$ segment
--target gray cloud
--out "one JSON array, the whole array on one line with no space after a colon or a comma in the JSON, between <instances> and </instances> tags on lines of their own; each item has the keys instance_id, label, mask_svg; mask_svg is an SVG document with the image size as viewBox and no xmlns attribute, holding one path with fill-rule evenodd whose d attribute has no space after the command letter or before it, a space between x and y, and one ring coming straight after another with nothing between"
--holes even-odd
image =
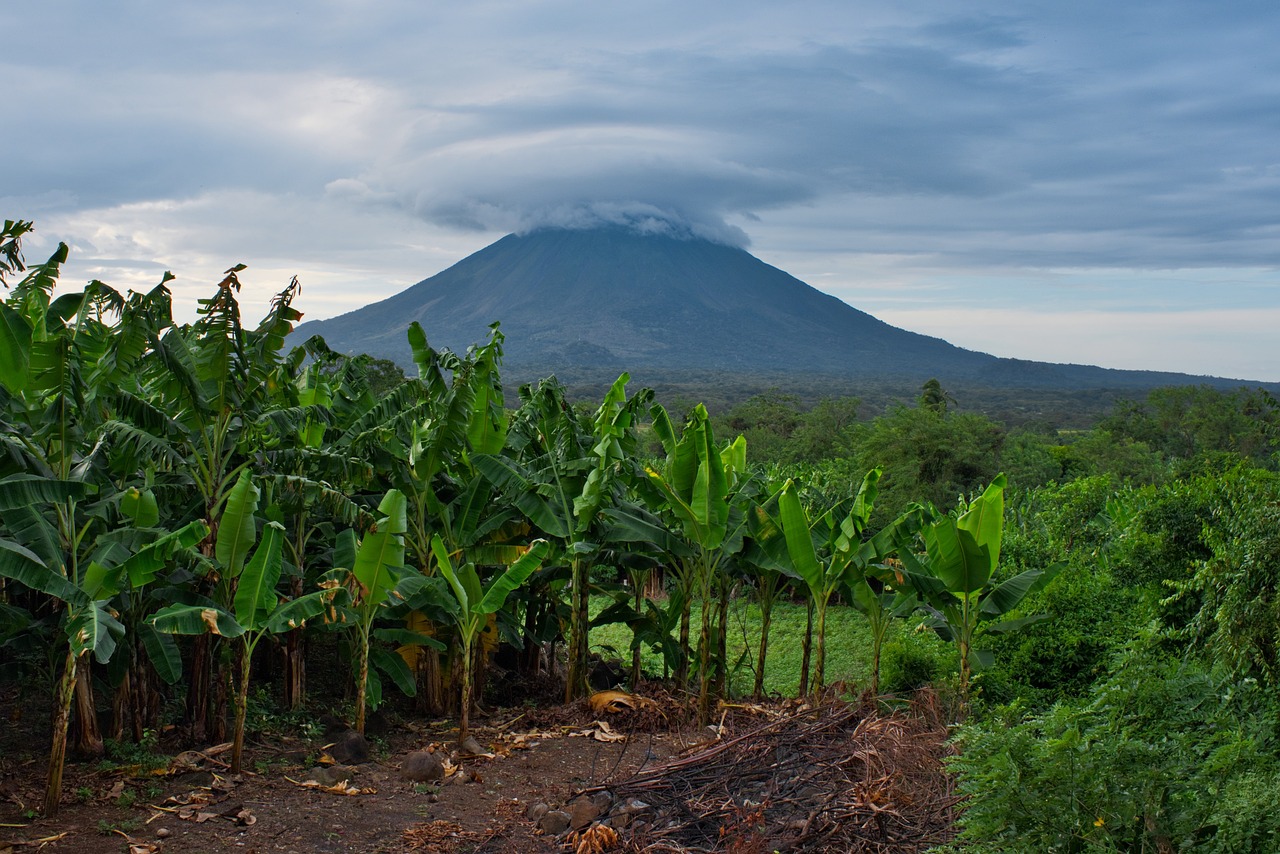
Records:
<instances>
[{"instance_id":1,"label":"gray cloud","mask_svg":"<svg viewBox=\"0 0 1280 854\"><path fill-rule=\"evenodd\" d=\"M450 6L397 0L325 0L267 8L238 0L192 4L50 0L0 11L8 37L0 68L9 86L8 125L0 140L5 214L64 224L102 267L134 263L141 270L237 245L262 249L272 265L343 270L350 281L411 281L434 270L406 268L506 231L612 222L702 236L766 252L866 257L881 276L886 258L908 267L984 275L993 270L1274 268L1280 265L1280 158L1277 153L1280 7L1266 2L982 3L960 12L942 0L703 4L648 0L621 6L552 0L486 0ZM1150 285L1136 274L1129 286L1138 301ZM126 235L106 224L112 217L130 224ZM1042 288L1024 288L1029 305Z\"/></svg>"}]
</instances>

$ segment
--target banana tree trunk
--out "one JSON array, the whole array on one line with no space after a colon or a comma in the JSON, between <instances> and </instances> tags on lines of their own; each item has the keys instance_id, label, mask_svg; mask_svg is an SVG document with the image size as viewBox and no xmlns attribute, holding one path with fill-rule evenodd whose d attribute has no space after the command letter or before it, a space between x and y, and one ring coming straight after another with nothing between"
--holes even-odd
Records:
<instances>
[{"instance_id":1,"label":"banana tree trunk","mask_svg":"<svg viewBox=\"0 0 1280 854\"><path fill-rule=\"evenodd\" d=\"M810 672L810 665L814 615L812 601L810 600L807 610L806 627L802 645L802 655L800 676L797 697L807 696L808 691Z\"/></svg>"},{"instance_id":2,"label":"banana tree trunk","mask_svg":"<svg viewBox=\"0 0 1280 854\"><path fill-rule=\"evenodd\" d=\"M304 629L300 627L291 630L285 634L285 659L284 702L287 709L298 710L305 701L305 647L303 634ZM301 573L291 580L291 597L297 600L303 593L303 581Z\"/></svg>"},{"instance_id":3,"label":"banana tree trunk","mask_svg":"<svg viewBox=\"0 0 1280 854\"><path fill-rule=\"evenodd\" d=\"M70 712L76 678L77 662L75 654L69 650L55 696L52 739L43 812L44 818L52 818L56 816L61 796Z\"/></svg>"},{"instance_id":4,"label":"banana tree trunk","mask_svg":"<svg viewBox=\"0 0 1280 854\"><path fill-rule=\"evenodd\" d=\"M772 595L765 595L762 588L762 594L760 598L761 614L761 635L758 650L757 663L753 688L753 695L757 698L763 697L764 691L765 668L771 623L773 600Z\"/></svg>"},{"instance_id":5,"label":"banana tree trunk","mask_svg":"<svg viewBox=\"0 0 1280 854\"><path fill-rule=\"evenodd\" d=\"M74 735L73 742L76 755L87 758L100 758L104 753L104 746L99 726L92 682L91 662L88 656L82 656L76 664L75 697Z\"/></svg>"},{"instance_id":6,"label":"banana tree trunk","mask_svg":"<svg viewBox=\"0 0 1280 854\"><path fill-rule=\"evenodd\" d=\"M680 656L675 675L676 684L682 689L688 690L689 684L689 668L692 657L690 645L691 615L687 598L686 603L682 611L679 630L679 646Z\"/></svg>"},{"instance_id":7,"label":"banana tree trunk","mask_svg":"<svg viewBox=\"0 0 1280 854\"><path fill-rule=\"evenodd\" d=\"M715 649L715 660L713 684L713 693L716 698L725 698L728 679L727 634L730 584L727 578L721 577L718 581L719 595L715 625L713 629Z\"/></svg>"},{"instance_id":8,"label":"banana tree trunk","mask_svg":"<svg viewBox=\"0 0 1280 854\"><path fill-rule=\"evenodd\" d=\"M698 726L706 726L710 719L710 699L711 695L710 672L711 646L711 615L712 609L708 594L702 597L698 656L699 654L698 679L699 684L698 701Z\"/></svg>"},{"instance_id":9,"label":"banana tree trunk","mask_svg":"<svg viewBox=\"0 0 1280 854\"><path fill-rule=\"evenodd\" d=\"M361 631L358 670L356 685L355 719L354 728L356 732L363 734L365 730L366 715L367 685L369 666L369 641L367 631L363 626Z\"/></svg>"},{"instance_id":10,"label":"banana tree trunk","mask_svg":"<svg viewBox=\"0 0 1280 854\"><path fill-rule=\"evenodd\" d=\"M816 630L817 636L816 640L817 644L816 660L814 670L813 688L812 693L816 696L822 693L825 682L825 621L827 609L827 603L823 601L817 604L817 625Z\"/></svg>"},{"instance_id":11,"label":"banana tree trunk","mask_svg":"<svg viewBox=\"0 0 1280 854\"><path fill-rule=\"evenodd\" d=\"M126 729L132 725L132 717L129 712L132 703L131 678L130 671L126 671L120 683L114 691L112 702L112 719L110 731L110 737L117 741L123 741Z\"/></svg>"},{"instance_id":12,"label":"banana tree trunk","mask_svg":"<svg viewBox=\"0 0 1280 854\"><path fill-rule=\"evenodd\" d=\"M571 622L568 656L569 662L565 694L565 704L589 694L588 669L589 639L589 583L590 563L582 558L575 558L572 565Z\"/></svg>"},{"instance_id":13,"label":"banana tree trunk","mask_svg":"<svg viewBox=\"0 0 1280 854\"><path fill-rule=\"evenodd\" d=\"M252 655L252 647L242 643L240 651L239 679L236 688L234 703L235 718L234 722L231 773L238 774L242 771L244 737L247 709L247 697L250 678L250 671Z\"/></svg>"},{"instance_id":14,"label":"banana tree trunk","mask_svg":"<svg viewBox=\"0 0 1280 854\"><path fill-rule=\"evenodd\" d=\"M209 635L198 635L193 639L192 658L188 687L186 709L186 718L192 744L206 744L212 730L210 716L213 642Z\"/></svg>"},{"instance_id":15,"label":"banana tree trunk","mask_svg":"<svg viewBox=\"0 0 1280 854\"><path fill-rule=\"evenodd\" d=\"M470 713L472 698L472 690L473 648L472 644L464 641L463 646L463 660L461 692L459 712L459 730L458 741L460 745L469 735Z\"/></svg>"},{"instance_id":16,"label":"banana tree trunk","mask_svg":"<svg viewBox=\"0 0 1280 854\"><path fill-rule=\"evenodd\" d=\"M641 643L633 637L632 660L631 665L630 686L633 691L637 689L642 676L642 652ZM636 614L640 614L643 606L644 589L649 573L642 570L632 574L632 582L634 593L634 609Z\"/></svg>"}]
</instances>

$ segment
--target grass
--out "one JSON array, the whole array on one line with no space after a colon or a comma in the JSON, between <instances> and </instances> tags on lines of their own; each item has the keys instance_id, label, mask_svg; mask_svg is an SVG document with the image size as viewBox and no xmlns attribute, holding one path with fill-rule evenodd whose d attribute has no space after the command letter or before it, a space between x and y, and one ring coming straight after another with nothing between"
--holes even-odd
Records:
<instances>
[{"instance_id":1,"label":"grass","mask_svg":"<svg viewBox=\"0 0 1280 854\"><path fill-rule=\"evenodd\" d=\"M852 607L832 603L827 614L825 682L847 681L861 689L869 684L872 666L872 642L865 617ZM806 621L806 607L802 604L779 602L774 605L764 680L766 693L794 697L798 686ZM727 644L732 670L732 688L735 695L749 694L753 685L761 622L758 605L754 601L739 599L730 604ZM591 649L607 658L618 657L628 667L633 634L624 623L595 627L591 633ZM645 645L643 649L643 666L647 674L661 676L664 670L661 657ZM914 623L897 623L890 630L886 648L899 633L910 630ZM695 646L699 622L699 610L694 606L691 634ZM601 598L593 601L593 613L602 610L609 600Z\"/></svg>"}]
</instances>

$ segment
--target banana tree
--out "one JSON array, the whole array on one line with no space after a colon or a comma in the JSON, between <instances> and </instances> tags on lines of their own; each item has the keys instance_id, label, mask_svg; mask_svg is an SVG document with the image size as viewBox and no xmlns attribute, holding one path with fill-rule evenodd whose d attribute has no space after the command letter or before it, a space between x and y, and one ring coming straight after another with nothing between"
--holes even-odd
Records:
<instances>
[{"instance_id":1,"label":"banana tree","mask_svg":"<svg viewBox=\"0 0 1280 854\"><path fill-rule=\"evenodd\" d=\"M469 735L470 708L472 703L472 680L475 646L490 617L501 609L509 596L539 567L550 551L550 544L545 540L535 540L524 553L486 586L482 586L475 564L471 560L454 567L453 558L438 535L432 538L432 550L437 566L448 582L454 598L450 611L454 620L463 655L458 743L463 742Z\"/></svg>"},{"instance_id":2,"label":"banana tree","mask_svg":"<svg viewBox=\"0 0 1280 854\"><path fill-rule=\"evenodd\" d=\"M838 504L811 523L793 481L787 480L778 496L779 521L791 567L805 585L816 616L816 659L812 690L816 693L823 689L825 676L825 628L827 609L831 597L847 580L852 568L869 563L874 553L872 545L862 540L873 509L881 470L872 468L866 475L847 511L841 514L844 503ZM821 557L815 541L815 533L821 544Z\"/></svg>"},{"instance_id":3,"label":"banana tree","mask_svg":"<svg viewBox=\"0 0 1280 854\"><path fill-rule=\"evenodd\" d=\"M228 269L210 299L199 299L195 323L179 325L172 320L167 291L157 301L143 341L150 352L140 379L145 391L145 403L157 421L153 443L157 453L164 454L167 466L177 471L212 532L203 549L212 558L227 496L249 464L250 454L258 449L264 412L297 404L288 364L282 354L284 339L302 314L291 305L300 288L296 278L276 296L259 325L251 330L242 323L238 296L244 264ZM187 717L193 739L219 738L225 727L224 701L212 692L212 670L217 636L211 633L196 638L187 695Z\"/></svg>"},{"instance_id":4,"label":"banana tree","mask_svg":"<svg viewBox=\"0 0 1280 854\"><path fill-rule=\"evenodd\" d=\"M619 498L618 469L631 458L636 446L635 423L637 410L652 397L647 388L627 400L625 388L630 376L623 374L612 385L587 428L566 402L563 388L554 378L521 390L524 404L512 424L507 443L513 455L475 454L471 463L541 532L556 540L571 566L570 594L572 598L568 644L569 664L565 702L587 694L590 572L599 551L599 522L604 511Z\"/></svg>"},{"instance_id":5,"label":"banana tree","mask_svg":"<svg viewBox=\"0 0 1280 854\"><path fill-rule=\"evenodd\" d=\"M706 408L700 404L691 412L678 440L666 410L656 403L651 409L654 430L668 455L662 470L648 468L648 489L641 492L653 510L672 519L690 546L690 557L677 563L677 578L687 610L693 600L701 603L701 621L698 653L699 719L704 724L710 719L711 679L711 654L713 643L713 591L718 587L722 599L728 595L727 582L721 577L723 564L742 549L747 519L740 498L746 491L746 445L742 436L722 449L717 447ZM681 624L682 645L687 649L688 609ZM723 622L716 627L716 632L724 632Z\"/></svg>"},{"instance_id":6,"label":"banana tree","mask_svg":"<svg viewBox=\"0 0 1280 854\"><path fill-rule=\"evenodd\" d=\"M252 655L265 636L294 630L325 612L327 602L337 594L337 588L322 589L283 602L275 591L282 572L285 529L277 522L267 522L259 540L255 515L260 494L247 471L242 473L230 493L217 538L215 556L223 590L231 593L231 610L212 600L175 604L159 610L148 622L159 631L187 635L211 634L239 641L239 667L234 704L235 711L231 771L238 774L242 771L244 735Z\"/></svg>"},{"instance_id":7,"label":"banana tree","mask_svg":"<svg viewBox=\"0 0 1280 854\"><path fill-rule=\"evenodd\" d=\"M364 732L371 687L376 701L381 699L381 681L370 673L371 658L381 660L399 684L411 692L413 688L412 679L406 679L407 668L401 660L391 661L391 656L381 657L373 653L374 623L393 605L407 595L402 586L421 576L417 571L406 567L405 538L407 527L407 499L400 490L390 489L384 496L377 509L377 521L355 546L354 532L344 531L335 549L335 569L327 575L328 583L343 583L350 592L349 610L352 616L357 647L356 674L356 713L354 728L359 732Z\"/></svg>"},{"instance_id":8,"label":"banana tree","mask_svg":"<svg viewBox=\"0 0 1280 854\"><path fill-rule=\"evenodd\" d=\"M4 504L0 573L53 597L65 610L68 647L55 695L52 744L44 809L47 816L57 813L73 695L81 698L80 724L96 732L86 657L92 652L101 662L109 658L123 629L108 605L103 578L119 568L120 552L95 564L99 538L109 533L110 518L87 504L94 495L98 505L109 502L116 487L107 472L113 415L130 401L120 390L121 379L135 375L143 351L133 333L137 300L127 301L101 283L93 282L81 292L53 298L53 290L69 250L61 243L47 262L33 267L0 304L0 419L4 422L0 437L5 452L0 460L0 504ZM4 273L23 270L16 243L22 231L6 222Z\"/></svg>"},{"instance_id":9,"label":"banana tree","mask_svg":"<svg viewBox=\"0 0 1280 854\"><path fill-rule=\"evenodd\" d=\"M1008 632L1044 618L1044 615L1030 615L1008 621L998 621L1031 595L1047 586L1063 568L1063 564L1025 571L997 584L993 580L998 569L1003 531L1003 493L1007 481L1002 473L958 515L940 516L927 521L919 531L926 551L922 556L905 547L898 550L904 574L921 597L930 615L929 625L944 639L954 644L959 658L961 716L967 712L972 671L990 662L990 652L976 648L982 634Z\"/></svg>"}]
</instances>

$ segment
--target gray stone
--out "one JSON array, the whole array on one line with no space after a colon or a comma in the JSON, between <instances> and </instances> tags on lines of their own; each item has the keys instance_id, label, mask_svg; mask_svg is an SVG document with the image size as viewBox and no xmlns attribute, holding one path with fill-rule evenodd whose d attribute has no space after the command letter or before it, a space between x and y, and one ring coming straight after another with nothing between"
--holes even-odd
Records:
<instances>
[{"instance_id":1,"label":"gray stone","mask_svg":"<svg viewBox=\"0 0 1280 854\"><path fill-rule=\"evenodd\" d=\"M613 796L608 790L602 790L591 795L590 798L592 802L601 813L607 811L613 802Z\"/></svg>"},{"instance_id":2,"label":"gray stone","mask_svg":"<svg viewBox=\"0 0 1280 854\"><path fill-rule=\"evenodd\" d=\"M581 797L576 799L568 805L568 810L571 820L571 828L576 830L585 827L601 816L603 810L594 803L591 798Z\"/></svg>"},{"instance_id":3,"label":"gray stone","mask_svg":"<svg viewBox=\"0 0 1280 854\"><path fill-rule=\"evenodd\" d=\"M349 780L356 774L356 769L347 766L336 765L332 766L319 766L310 770L306 778L326 786L332 786L340 782Z\"/></svg>"},{"instance_id":4,"label":"gray stone","mask_svg":"<svg viewBox=\"0 0 1280 854\"><path fill-rule=\"evenodd\" d=\"M474 737L469 736L459 744L460 753L474 755L480 755L488 752L483 747Z\"/></svg>"},{"instance_id":5,"label":"gray stone","mask_svg":"<svg viewBox=\"0 0 1280 854\"><path fill-rule=\"evenodd\" d=\"M214 781L214 774L208 771L193 771L179 775L174 778L175 783L183 787L190 788L210 787Z\"/></svg>"},{"instance_id":6,"label":"gray stone","mask_svg":"<svg viewBox=\"0 0 1280 854\"><path fill-rule=\"evenodd\" d=\"M526 817L532 821L537 822L550 811L549 805L543 802L539 802L530 805L526 811Z\"/></svg>"},{"instance_id":7,"label":"gray stone","mask_svg":"<svg viewBox=\"0 0 1280 854\"><path fill-rule=\"evenodd\" d=\"M364 735L353 730L349 730L341 735L329 749L330 754L339 764L359 764L369 761L370 755L370 746Z\"/></svg>"},{"instance_id":8,"label":"gray stone","mask_svg":"<svg viewBox=\"0 0 1280 854\"><path fill-rule=\"evenodd\" d=\"M409 754L402 764L401 771L402 776L414 782L432 782L442 780L444 776L444 767L440 758L433 752L421 750Z\"/></svg>"},{"instance_id":9,"label":"gray stone","mask_svg":"<svg viewBox=\"0 0 1280 854\"><path fill-rule=\"evenodd\" d=\"M544 814L538 824L539 828L545 833L552 835L557 835L567 830L570 826L571 818L569 814L561 810L551 810Z\"/></svg>"}]
</instances>

